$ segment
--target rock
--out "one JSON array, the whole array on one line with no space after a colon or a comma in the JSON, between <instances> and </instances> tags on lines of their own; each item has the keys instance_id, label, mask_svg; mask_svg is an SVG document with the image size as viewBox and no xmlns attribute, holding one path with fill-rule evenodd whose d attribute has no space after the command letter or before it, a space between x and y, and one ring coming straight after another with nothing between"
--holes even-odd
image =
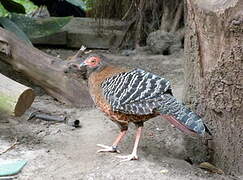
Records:
<instances>
[{"instance_id":1,"label":"rock","mask_svg":"<svg viewBox=\"0 0 243 180\"><path fill-rule=\"evenodd\" d=\"M175 52L179 51L181 48L181 42L179 38L174 33L162 31L160 30L158 31L157 31L150 33L147 39L147 44L149 47L151 52L155 54L159 54L168 55L172 54Z\"/></svg>"},{"instance_id":2,"label":"rock","mask_svg":"<svg viewBox=\"0 0 243 180\"><path fill-rule=\"evenodd\" d=\"M108 49L119 45L123 38L125 31L125 29L127 24L123 22L119 21L109 20L102 20L98 21L92 18L73 18L63 29L63 30L67 31L67 47L76 48L80 48L82 44L88 48Z\"/></svg>"},{"instance_id":3,"label":"rock","mask_svg":"<svg viewBox=\"0 0 243 180\"><path fill-rule=\"evenodd\" d=\"M122 50L121 53L122 56L131 56L136 54L135 50L125 49L126 50Z\"/></svg>"},{"instance_id":4,"label":"rock","mask_svg":"<svg viewBox=\"0 0 243 180\"><path fill-rule=\"evenodd\" d=\"M121 51L121 55L126 56L142 55L146 55L151 54L150 48L147 46L143 46L139 47L135 49L131 50L132 49L125 49Z\"/></svg>"},{"instance_id":5,"label":"rock","mask_svg":"<svg viewBox=\"0 0 243 180\"><path fill-rule=\"evenodd\" d=\"M63 46L67 44L67 32L65 31L61 31L50 35L37 38L30 38L30 39L33 44L40 45L58 45Z\"/></svg>"},{"instance_id":6,"label":"rock","mask_svg":"<svg viewBox=\"0 0 243 180\"><path fill-rule=\"evenodd\" d=\"M151 54L150 47L148 46L139 46L141 47L137 47L136 50L136 54L143 55L150 55Z\"/></svg>"}]
</instances>

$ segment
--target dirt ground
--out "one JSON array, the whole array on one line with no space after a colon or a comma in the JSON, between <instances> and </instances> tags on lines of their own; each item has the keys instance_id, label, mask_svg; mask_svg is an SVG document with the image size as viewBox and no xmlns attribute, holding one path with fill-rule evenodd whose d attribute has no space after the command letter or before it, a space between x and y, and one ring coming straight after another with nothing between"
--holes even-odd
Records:
<instances>
[{"instance_id":1,"label":"dirt ground","mask_svg":"<svg viewBox=\"0 0 243 180\"><path fill-rule=\"evenodd\" d=\"M195 162L204 161L206 151L200 139L192 139L181 132L174 128L164 120L160 118L155 118L145 123L143 134L139 148L138 154L140 158L138 161L120 162L114 153L107 153L99 154L95 152L99 149L96 145L98 143L110 145L119 131L116 125L95 108L79 109L62 104L46 94L42 89L26 79L23 75L13 71L8 65L0 64L0 72L18 81L34 88L37 96L31 108L21 117L16 118L3 115L0 116L0 152L7 148L13 143L16 137L19 143L11 150L1 155L0 156L0 163L9 160L24 159L29 161L20 174L12 178L22 180L60 180L58 179L85 180L144 180L156 179L167 180L205 180L221 180L232 179L232 177L221 175L213 174L201 169L195 164L190 164L185 159ZM182 98L183 84L183 50L175 55L166 56L160 55L147 55L143 53L134 54L127 56L121 54L107 54L107 56L113 59L120 65L128 65L134 67L138 67L158 74L170 80L174 89L175 96L180 99ZM75 128L65 124L48 122L37 119L27 120L29 113L37 110L40 110L44 112L59 116L66 116L70 119L79 119L81 123L81 128ZM132 124L127 135L119 147L123 155L131 153L134 141L135 128ZM74 54L73 50L53 49L44 48L43 50L48 53L65 59ZM187 142L191 142L199 145L195 146Z\"/></svg>"}]
</instances>

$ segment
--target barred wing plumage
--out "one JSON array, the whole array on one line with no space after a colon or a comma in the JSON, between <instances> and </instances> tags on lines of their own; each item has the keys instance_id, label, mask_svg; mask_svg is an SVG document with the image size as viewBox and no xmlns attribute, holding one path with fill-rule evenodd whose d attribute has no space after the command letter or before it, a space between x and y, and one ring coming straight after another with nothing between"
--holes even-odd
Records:
<instances>
[{"instance_id":1,"label":"barred wing plumage","mask_svg":"<svg viewBox=\"0 0 243 180\"><path fill-rule=\"evenodd\" d=\"M151 114L158 108L162 105L159 103L163 97L163 94L168 91L171 91L171 87L169 81L159 76L149 72L139 69L135 69L128 72L121 73L117 75L107 79L102 83L102 87L105 98L106 98L114 111L118 111L130 114L136 114L140 115Z\"/></svg>"}]
</instances>

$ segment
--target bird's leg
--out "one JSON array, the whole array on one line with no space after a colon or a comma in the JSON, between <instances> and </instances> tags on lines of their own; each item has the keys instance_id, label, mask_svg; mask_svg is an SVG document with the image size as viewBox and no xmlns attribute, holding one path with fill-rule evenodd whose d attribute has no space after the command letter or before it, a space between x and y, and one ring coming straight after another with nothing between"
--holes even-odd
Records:
<instances>
[{"instance_id":1,"label":"bird's leg","mask_svg":"<svg viewBox=\"0 0 243 180\"><path fill-rule=\"evenodd\" d=\"M122 161L138 160L137 152L138 146L142 131L142 126L138 127L138 128L136 132L136 136L134 145L133 150L131 154L126 156L116 156L119 158L123 159Z\"/></svg>"},{"instance_id":2,"label":"bird's leg","mask_svg":"<svg viewBox=\"0 0 243 180\"><path fill-rule=\"evenodd\" d=\"M117 148L119 143L121 140L125 135L127 131L128 130L124 130L122 131L121 131L113 143L112 146L108 146L100 144L97 144L97 146L104 148L99 150L96 152L115 152L120 153L120 152Z\"/></svg>"}]
</instances>

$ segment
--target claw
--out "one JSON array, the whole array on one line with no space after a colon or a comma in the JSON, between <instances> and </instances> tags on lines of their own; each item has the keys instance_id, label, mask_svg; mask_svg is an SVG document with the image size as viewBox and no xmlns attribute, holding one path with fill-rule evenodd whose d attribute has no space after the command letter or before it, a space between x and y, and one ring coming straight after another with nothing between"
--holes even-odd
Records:
<instances>
[{"instance_id":1,"label":"claw","mask_svg":"<svg viewBox=\"0 0 243 180\"><path fill-rule=\"evenodd\" d=\"M115 156L121 159L124 159L122 160L120 161L123 162L133 160L138 160L139 159L137 155L135 154L129 154L131 155L121 156Z\"/></svg>"},{"instance_id":2,"label":"claw","mask_svg":"<svg viewBox=\"0 0 243 180\"><path fill-rule=\"evenodd\" d=\"M97 144L97 146L104 148L99 150L98 149L97 153L104 152L109 152L120 153L120 151L116 148L118 147L104 145L102 144Z\"/></svg>"}]
</instances>

